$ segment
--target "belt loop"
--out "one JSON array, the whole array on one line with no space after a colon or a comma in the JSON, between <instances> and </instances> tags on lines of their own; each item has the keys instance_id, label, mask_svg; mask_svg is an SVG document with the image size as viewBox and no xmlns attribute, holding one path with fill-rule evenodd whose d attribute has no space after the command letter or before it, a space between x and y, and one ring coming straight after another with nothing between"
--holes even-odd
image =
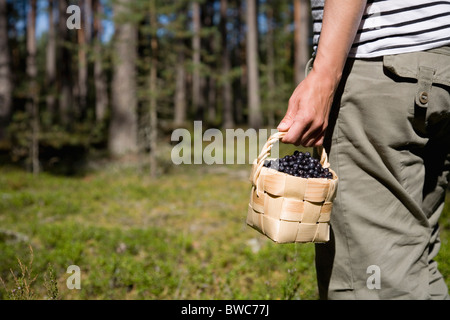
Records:
<instances>
[{"instance_id":1,"label":"belt loop","mask_svg":"<svg viewBox=\"0 0 450 320\"><path fill-rule=\"evenodd\" d=\"M424 108L428 108L428 103L430 99L432 86L434 78L436 71L435 69L423 66L419 66L418 83L418 88L415 100L417 105Z\"/></svg>"},{"instance_id":2,"label":"belt loop","mask_svg":"<svg viewBox=\"0 0 450 320\"><path fill-rule=\"evenodd\" d=\"M394 73L395 73L395 68L393 67L394 63L395 56L393 55L385 55L383 58L383 66L389 70L390 71Z\"/></svg>"}]
</instances>

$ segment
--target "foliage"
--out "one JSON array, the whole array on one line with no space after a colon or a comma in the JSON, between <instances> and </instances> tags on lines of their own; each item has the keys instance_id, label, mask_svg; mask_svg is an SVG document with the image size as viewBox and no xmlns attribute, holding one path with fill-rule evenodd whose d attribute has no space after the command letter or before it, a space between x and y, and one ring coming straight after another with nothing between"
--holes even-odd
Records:
<instances>
[{"instance_id":1,"label":"foliage","mask_svg":"<svg viewBox=\"0 0 450 320\"><path fill-rule=\"evenodd\" d=\"M36 299L55 297L55 291L59 299L317 299L313 261L314 251L312 246L276 245L245 225L245 220L248 192L247 169L222 170L214 167L196 168L173 168L172 172L154 181L139 173L140 168L129 168L112 165L82 177L72 178L42 174L37 181L32 175L10 168L1 168L0 195L4 201L0 204L2 227L27 236L24 240L0 239L0 275L7 285L16 282L9 272L17 258L25 259L28 245L32 245L34 253L33 274L37 278L32 287ZM67 277L66 270L69 265L78 265L82 273L81 290L69 290L65 284ZM53 271L47 270L50 262Z\"/></svg>"},{"instance_id":2,"label":"foliage","mask_svg":"<svg viewBox=\"0 0 450 320\"><path fill-rule=\"evenodd\" d=\"M30 260L28 265L23 264L22 262L18 257L18 263L20 270L20 274L16 275L11 269L11 274L14 281L14 285L12 289L7 289L6 285L3 279L0 277L0 281L3 285L7 293L9 299L14 300L30 300L34 299L35 295L32 286L36 280L37 276L32 276L33 251L30 245Z\"/></svg>"},{"instance_id":3,"label":"foliage","mask_svg":"<svg viewBox=\"0 0 450 320\"><path fill-rule=\"evenodd\" d=\"M79 30L66 30L58 19L64 19L66 12L57 12L73 2L67 0L55 1L56 33L56 76L55 83L49 82L47 71L49 60L50 40L48 14L50 1L38 1L38 25L36 58L38 72L36 80L38 88L39 132L32 132L31 125L32 118L25 106L29 96L29 80L26 74L28 52L26 45L26 27L28 23L29 2L25 0L12 1L7 0L9 47L13 87L12 97L14 107L10 118L7 142L0 135L0 145L11 146L10 153L13 162L31 163L30 150L32 135L38 135L39 147L44 151L39 153L42 169L51 170L53 162L46 155L46 151L64 153L73 147L89 151L108 148L108 118L101 122L95 120L96 96L95 80L97 76L94 72L96 60L102 65L109 98L113 89L111 84L112 74L119 62L114 51L115 36L108 38L106 33L121 24L131 23L136 26L139 36L136 72L140 145L146 145L149 139L145 134L149 126L148 104L151 97L156 97L160 133L165 134L165 127L171 127L175 112L174 99L177 88L177 65L182 64L186 72L184 82L186 90L187 123L195 118L195 109L193 105L192 80L194 69L192 41L194 35L192 23L192 0L168 1L155 0L157 27L151 24L151 1L121 1L126 8L125 14L116 14L113 9L118 0L95 0L88 3L100 3L100 7L91 7L92 17L82 16L83 29ZM247 90L245 50L245 5L243 1L228 0L227 21L224 35L221 29L221 6L224 1L216 0L199 1L201 8L201 59L199 67L202 86L201 93L205 102L204 122L217 127L223 125L223 87L228 81L231 85L235 124L239 126L245 125L247 112L246 100ZM285 2L259 1L258 19L260 26L259 31L260 83L261 87L262 111L271 126L281 119L291 92L294 88L293 77L293 31L293 6ZM154 37L158 41L156 90L150 91L149 80L152 52L151 41ZM87 84L86 110L82 110L81 84L80 80L84 53L86 57ZM223 73L222 48L224 39L230 52L230 71ZM103 28L100 32L101 38L93 38L93 17L100 17ZM268 68L273 68L276 85L273 89L268 84ZM274 48L274 65L269 66L267 56L269 47ZM62 111L69 108L70 124L63 123ZM273 43L267 43L267 26L273 28ZM47 100L51 96L57 100L52 110ZM70 163L62 165L71 168L58 170L65 173L74 171ZM68 89L71 93L69 101L62 99ZM270 6L274 17L269 18L266 11ZM88 2L80 0L77 5L84 7ZM178 61L180 51L184 56L184 61ZM60 163L67 161L58 155ZM63 58L63 50L68 58ZM210 111L214 116L208 117Z\"/></svg>"},{"instance_id":4,"label":"foliage","mask_svg":"<svg viewBox=\"0 0 450 320\"><path fill-rule=\"evenodd\" d=\"M35 283L27 280L34 299L158 299L296 299L313 300L318 299L314 263L314 246L309 244L293 245L277 245L245 225L245 219L249 188L247 167L184 166L172 168L169 173L152 180L146 176L140 162L136 162L134 166L104 163L100 171L94 171L78 177L55 176L43 173L38 180L31 175L15 169L4 167L0 169L0 207L2 228L24 236L0 238L0 275L8 289L1 291L4 299L15 298L8 294L20 279L36 279ZM450 212L448 202L442 216L441 249L437 259L440 270L448 282L450 276L449 217ZM81 270L81 290L69 290L65 283L68 277L66 270L69 265L78 265ZM17 263L17 258L24 259L29 255L29 244L33 247L34 254L33 267L12 275L10 271Z\"/></svg>"}]
</instances>

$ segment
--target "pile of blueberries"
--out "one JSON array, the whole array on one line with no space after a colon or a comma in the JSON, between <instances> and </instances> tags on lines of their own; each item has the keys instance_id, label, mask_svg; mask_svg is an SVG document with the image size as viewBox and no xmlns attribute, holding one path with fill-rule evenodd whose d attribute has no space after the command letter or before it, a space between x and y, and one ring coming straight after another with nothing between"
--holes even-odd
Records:
<instances>
[{"instance_id":1,"label":"pile of blueberries","mask_svg":"<svg viewBox=\"0 0 450 320\"><path fill-rule=\"evenodd\" d=\"M309 152L302 153L297 150L291 155L286 155L285 157L275 160L266 160L263 166L269 168L297 177L308 178L318 178L333 179L333 175L328 168L323 168L318 159L312 157Z\"/></svg>"}]
</instances>

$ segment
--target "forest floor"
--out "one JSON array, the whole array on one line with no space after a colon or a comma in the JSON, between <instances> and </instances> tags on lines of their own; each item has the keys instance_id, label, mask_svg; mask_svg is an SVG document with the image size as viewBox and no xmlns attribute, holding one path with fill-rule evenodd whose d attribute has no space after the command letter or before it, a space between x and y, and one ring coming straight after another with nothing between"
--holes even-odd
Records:
<instances>
[{"instance_id":1,"label":"forest floor","mask_svg":"<svg viewBox=\"0 0 450 320\"><path fill-rule=\"evenodd\" d=\"M36 177L17 168L6 166L0 167L0 278L0 299L17 298L50 299L235 299L291 299L318 300L314 262L314 244L275 244L245 224L250 187L248 177L250 166L179 166L152 180L143 167L127 166L111 163L96 170L92 170L79 176L69 177L43 173ZM450 281L450 203L446 204L442 220L442 245L438 260L441 272ZM81 289L69 289L67 281L71 275L66 269L72 265L78 266L81 274Z\"/></svg>"}]
</instances>

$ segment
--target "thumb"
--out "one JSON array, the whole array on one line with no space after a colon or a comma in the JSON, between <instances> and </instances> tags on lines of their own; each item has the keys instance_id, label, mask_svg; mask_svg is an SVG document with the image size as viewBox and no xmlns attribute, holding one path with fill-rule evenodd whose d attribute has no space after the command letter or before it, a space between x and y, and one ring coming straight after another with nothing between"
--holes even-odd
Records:
<instances>
[{"instance_id":1,"label":"thumb","mask_svg":"<svg viewBox=\"0 0 450 320\"><path fill-rule=\"evenodd\" d=\"M293 119L288 115L286 115L282 121L280 123L277 128L279 131L284 132L288 131L290 127L291 127L293 123Z\"/></svg>"},{"instance_id":2,"label":"thumb","mask_svg":"<svg viewBox=\"0 0 450 320\"><path fill-rule=\"evenodd\" d=\"M297 112L297 108L298 104L293 101L292 96L289 101L289 103L286 114L278 126L277 129L282 132L286 132L290 129L294 122L294 118Z\"/></svg>"}]
</instances>

